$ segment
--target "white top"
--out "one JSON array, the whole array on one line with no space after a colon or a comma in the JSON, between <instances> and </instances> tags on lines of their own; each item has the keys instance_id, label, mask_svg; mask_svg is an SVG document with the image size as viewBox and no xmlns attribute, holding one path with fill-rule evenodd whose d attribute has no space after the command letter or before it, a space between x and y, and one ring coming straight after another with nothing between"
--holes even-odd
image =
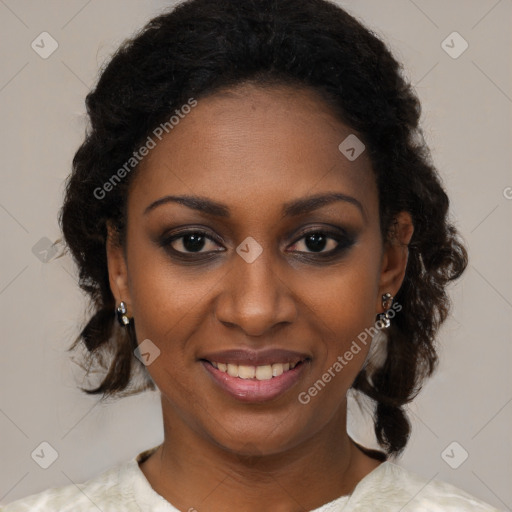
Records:
<instances>
[{"instance_id":1,"label":"white top","mask_svg":"<svg viewBox=\"0 0 512 512\"><path fill-rule=\"evenodd\" d=\"M120 464L81 484L48 489L21 499L0 508L0 512L94 512L180 512L153 489L139 466L139 462L144 460L159 447L157 446L140 453L130 461ZM359 482L350 496L342 496L310 512L391 512L459 512L463 511L484 512L499 512L499 510L479 500L467 493L445 482L434 480L429 481L391 462L387 461L380 464Z\"/></svg>"}]
</instances>

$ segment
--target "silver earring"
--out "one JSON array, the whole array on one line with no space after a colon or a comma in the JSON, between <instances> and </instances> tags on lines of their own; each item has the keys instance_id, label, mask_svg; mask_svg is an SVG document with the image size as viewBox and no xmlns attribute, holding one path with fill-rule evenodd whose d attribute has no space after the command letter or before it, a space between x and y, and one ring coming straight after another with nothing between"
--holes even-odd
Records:
<instances>
[{"instance_id":1,"label":"silver earring","mask_svg":"<svg viewBox=\"0 0 512 512\"><path fill-rule=\"evenodd\" d=\"M382 306L385 311L383 314L380 314L380 319L382 323L384 328L388 328L391 324L390 319L388 312L392 304L394 299L392 295L388 292L386 292L386 293L382 295Z\"/></svg>"},{"instance_id":2,"label":"silver earring","mask_svg":"<svg viewBox=\"0 0 512 512\"><path fill-rule=\"evenodd\" d=\"M124 327L130 323L130 318L126 315L127 311L125 301L121 301L119 305L116 309L116 312L119 323Z\"/></svg>"}]
</instances>

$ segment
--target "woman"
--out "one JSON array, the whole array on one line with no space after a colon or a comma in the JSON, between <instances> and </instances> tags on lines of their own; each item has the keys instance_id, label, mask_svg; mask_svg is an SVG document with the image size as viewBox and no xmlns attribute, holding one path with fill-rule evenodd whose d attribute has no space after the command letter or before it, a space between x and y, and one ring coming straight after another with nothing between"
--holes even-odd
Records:
<instances>
[{"instance_id":1,"label":"woman","mask_svg":"<svg viewBox=\"0 0 512 512\"><path fill-rule=\"evenodd\" d=\"M402 453L411 431L403 406L412 400L436 365L435 337L450 308L445 286L460 276L467 265L467 254L447 216L449 203L418 127L421 106L386 46L344 10L324 0L191 0L152 20L136 37L121 46L86 99L91 128L75 156L60 219L63 235L80 270L80 286L90 295L96 311L72 347L84 344L89 352L88 369L103 366L107 373L90 393L116 397L156 388L160 390L165 434L163 443L81 485L50 489L6 506L5 512L25 510L291 511L497 510L465 492L444 482L425 480L388 460ZM371 450L354 442L346 431L348 390L373 400L375 433L382 450Z\"/></svg>"}]
</instances>

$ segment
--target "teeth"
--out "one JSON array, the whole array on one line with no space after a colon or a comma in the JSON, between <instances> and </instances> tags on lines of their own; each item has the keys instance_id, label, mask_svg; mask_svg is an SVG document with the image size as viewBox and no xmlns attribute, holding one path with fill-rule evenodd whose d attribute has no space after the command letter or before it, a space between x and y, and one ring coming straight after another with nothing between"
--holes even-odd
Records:
<instances>
[{"instance_id":1,"label":"teeth","mask_svg":"<svg viewBox=\"0 0 512 512\"><path fill-rule=\"evenodd\" d=\"M256 367L250 366L248 366L238 365L238 377L242 378L243 379L250 379L254 378L257 372L256 373ZM261 367L258 367L258 371Z\"/></svg>"},{"instance_id":2,"label":"teeth","mask_svg":"<svg viewBox=\"0 0 512 512\"><path fill-rule=\"evenodd\" d=\"M273 364L272 367L272 374L275 378L276 377L280 375L284 372L284 369L282 364Z\"/></svg>"},{"instance_id":3,"label":"teeth","mask_svg":"<svg viewBox=\"0 0 512 512\"><path fill-rule=\"evenodd\" d=\"M268 380L272 378L272 366L270 365L266 365L264 366L260 366L256 367L256 373L255 371L256 379L259 380Z\"/></svg>"},{"instance_id":4,"label":"teeth","mask_svg":"<svg viewBox=\"0 0 512 512\"><path fill-rule=\"evenodd\" d=\"M294 368L298 363L275 363L271 365L253 366L239 365L228 363L228 364L216 362L211 362L212 365L219 370L233 377L236 377L244 379L269 380L274 377L278 377L287 371Z\"/></svg>"},{"instance_id":5,"label":"teeth","mask_svg":"<svg viewBox=\"0 0 512 512\"><path fill-rule=\"evenodd\" d=\"M234 377L238 377L239 375L238 371L239 371L239 365L229 364L227 366L227 372L230 376Z\"/></svg>"}]
</instances>

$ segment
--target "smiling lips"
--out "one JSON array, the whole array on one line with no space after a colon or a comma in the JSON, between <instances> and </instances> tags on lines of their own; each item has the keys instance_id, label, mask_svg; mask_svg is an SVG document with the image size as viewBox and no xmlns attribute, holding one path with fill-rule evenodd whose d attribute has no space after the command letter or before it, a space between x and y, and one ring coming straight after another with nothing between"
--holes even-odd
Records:
<instances>
[{"instance_id":1,"label":"smiling lips","mask_svg":"<svg viewBox=\"0 0 512 512\"><path fill-rule=\"evenodd\" d=\"M247 379L268 380L279 376L295 367L300 362L290 363L275 363L271 365L252 366L231 364L212 362L210 363L216 368L232 377L237 377L243 379Z\"/></svg>"},{"instance_id":2,"label":"smiling lips","mask_svg":"<svg viewBox=\"0 0 512 512\"><path fill-rule=\"evenodd\" d=\"M274 349L255 351L240 349L208 354L201 358L203 365L218 385L230 395L245 402L259 402L269 400L282 394L296 383L302 373L305 362L310 360L309 355L282 349Z\"/></svg>"}]
</instances>

